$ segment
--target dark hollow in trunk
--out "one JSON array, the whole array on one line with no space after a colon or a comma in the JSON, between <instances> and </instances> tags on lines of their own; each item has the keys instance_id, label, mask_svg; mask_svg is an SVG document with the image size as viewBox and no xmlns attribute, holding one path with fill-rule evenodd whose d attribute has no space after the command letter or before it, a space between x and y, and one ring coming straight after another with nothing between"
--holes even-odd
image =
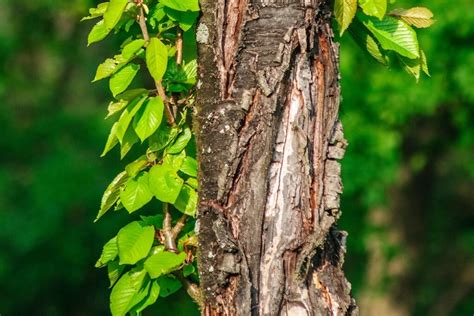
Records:
<instances>
[{"instance_id":1,"label":"dark hollow in trunk","mask_svg":"<svg viewBox=\"0 0 474 316\"><path fill-rule=\"evenodd\" d=\"M336 229L336 222L340 214L339 196L342 191L339 160L343 157L347 145L338 116L340 96L338 58L338 47L333 41L331 25L331 5L328 1L312 0L200 0L203 13L197 32L199 48L199 78L195 119L200 162L200 202L197 228L200 243L199 266L204 303L201 311L206 315L355 315L357 310L342 269L346 234Z\"/></svg>"}]
</instances>

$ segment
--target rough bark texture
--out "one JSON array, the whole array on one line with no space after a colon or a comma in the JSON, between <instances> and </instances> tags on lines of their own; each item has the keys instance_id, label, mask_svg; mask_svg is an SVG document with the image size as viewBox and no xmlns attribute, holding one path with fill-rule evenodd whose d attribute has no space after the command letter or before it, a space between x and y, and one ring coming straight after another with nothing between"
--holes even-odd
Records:
<instances>
[{"instance_id":1,"label":"rough bark texture","mask_svg":"<svg viewBox=\"0 0 474 316\"><path fill-rule=\"evenodd\" d=\"M338 119L339 95L338 46L333 42L330 2L321 0L201 0L203 16L198 27L200 78L198 89L196 121L200 168L200 199L198 229L200 244L199 262L204 301L203 315L355 315L357 310L342 270L346 233L337 231L335 224L339 215L339 195L342 191L339 160L343 157L347 143Z\"/></svg>"}]
</instances>

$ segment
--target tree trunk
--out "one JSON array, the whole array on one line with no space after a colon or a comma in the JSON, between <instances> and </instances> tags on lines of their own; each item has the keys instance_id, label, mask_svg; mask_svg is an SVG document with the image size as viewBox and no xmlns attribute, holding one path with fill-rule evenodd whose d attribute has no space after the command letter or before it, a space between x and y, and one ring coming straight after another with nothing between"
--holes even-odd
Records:
<instances>
[{"instance_id":1,"label":"tree trunk","mask_svg":"<svg viewBox=\"0 0 474 316\"><path fill-rule=\"evenodd\" d=\"M197 32L199 48L199 74L195 126L199 150L200 174L200 202L197 228L200 244L199 265L204 302L203 315L355 315L357 310L342 269L346 235L335 228L339 215L339 195L342 191L339 160L343 157L347 144L338 117L340 93L338 63L338 47L333 41L331 25L331 3L321 0L200 0L203 13Z\"/></svg>"}]
</instances>

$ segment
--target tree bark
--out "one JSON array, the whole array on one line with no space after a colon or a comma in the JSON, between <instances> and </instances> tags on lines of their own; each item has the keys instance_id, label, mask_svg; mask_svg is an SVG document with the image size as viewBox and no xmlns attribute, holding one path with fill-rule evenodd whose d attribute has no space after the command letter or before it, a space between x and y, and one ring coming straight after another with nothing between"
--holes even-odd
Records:
<instances>
[{"instance_id":1,"label":"tree bark","mask_svg":"<svg viewBox=\"0 0 474 316\"><path fill-rule=\"evenodd\" d=\"M200 168L200 201L197 228L200 243L199 266L204 304L202 313L206 315L356 315L357 309L342 269L346 234L335 229L340 212L339 195L342 191L339 160L343 157L347 145L338 116L340 95L337 45L333 41L331 25L331 2L322 0L201 0L203 15L198 26L197 37L199 48L199 79L195 120Z\"/></svg>"}]
</instances>

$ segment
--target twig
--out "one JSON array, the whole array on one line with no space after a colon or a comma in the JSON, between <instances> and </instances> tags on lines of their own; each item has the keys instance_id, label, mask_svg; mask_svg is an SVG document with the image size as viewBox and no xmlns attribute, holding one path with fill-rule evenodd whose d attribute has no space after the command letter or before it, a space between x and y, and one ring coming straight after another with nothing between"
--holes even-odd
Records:
<instances>
[{"instance_id":1,"label":"twig","mask_svg":"<svg viewBox=\"0 0 474 316\"><path fill-rule=\"evenodd\" d=\"M161 97L165 105L165 115L167 119L168 124L175 125L175 118L171 109L169 105L169 102L164 89L160 81L155 81L155 85L159 96ZM144 39L147 43L146 46L150 40L150 36L147 28L145 15L144 10L140 2L136 2L139 7L139 13L138 22Z\"/></svg>"},{"instance_id":2,"label":"twig","mask_svg":"<svg viewBox=\"0 0 474 316\"><path fill-rule=\"evenodd\" d=\"M177 52L176 63L179 65L181 65L183 61L183 40L182 33L181 29L178 29L177 34L176 44Z\"/></svg>"},{"instance_id":3,"label":"twig","mask_svg":"<svg viewBox=\"0 0 474 316\"><path fill-rule=\"evenodd\" d=\"M169 210L169 205L165 202L163 206L164 215L163 228L164 242L166 250L174 252L177 252L175 239L173 235L171 221L172 223L172 218L170 213Z\"/></svg>"},{"instance_id":4,"label":"twig","mask_svg":"<svg viewBox=\"0 0 474 316\"><path fill-rule=\"evenodd\" d=\"M149 42L150 38L147 27L146 22L144 11L143 7L140 4L139 9L139 25L141 29L143 37L146 42Z\"/></svg>"},{"instance_id":5,"label":"twig","mask_svg":"<svg viewBox=\"0 0 474 316\"><path fill-rule=\"evenodd\" d=\"M189 217L185 214L183 214L172 229L172 233L175 240L177 238L179 234L182 230L185 225L188 218Z\"/></svg>"},{"instance_id":6,"label":"twig","mask_svg":"<svg viewBox=\"0 0 474 316\"><path fill-rule=\"evenodd\" d=\"M198 285L193 283L192 283L187 279L180 273L175 273L175 275L180 281L190 297L200 306L202 306L202 297L200 289Z\"/></svg>"}]
</instances>

